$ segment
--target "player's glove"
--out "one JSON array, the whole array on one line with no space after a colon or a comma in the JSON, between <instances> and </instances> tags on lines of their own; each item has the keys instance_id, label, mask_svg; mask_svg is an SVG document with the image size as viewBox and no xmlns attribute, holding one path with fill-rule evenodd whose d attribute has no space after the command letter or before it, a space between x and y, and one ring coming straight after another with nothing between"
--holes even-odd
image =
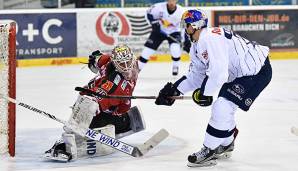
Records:
<instances>
[{"instance_id":1,"label":"player's glove","mask_svg":"<svg viewBox=\"0 0 298 171\"><path fill-rule=\"evenodd\" d=\"M152 32L155 32L160 33L160 25L158 20L154 20L156 21L151 22L152 30Z\"/></svg>"},{"instance_id":2,"label":"player's glove","mask_svg":"<svg viewBox=\"0 0 298 171\"><path fill-rule=\"evenodd\" d=\"M160 90L159 94L155 102L156 105L163 105L170 106L174 103L175 99L172 99L168 97L175 96L179 96L180 94L180 92L175 85L170 82L168 82L164 87L164 88Z\"/></svg>"},{"instance_id":3,"label":"player's glove","mask_svg":"<svg viewBox=\"0 0 298 171\"><path fill-rule=\"evenodd\" d=\"M211 105L213 101L213 97L211 96L204 96L203 93L201 93L200 89L197 89L193 92L192 97L194 102L201 106L206 107L204 106L209 106Z\"/></svg>"},{"instance_id":4,"label":"player's glove","mask_svg":"<svg viewBox=\"0 0 298 171\"><path fill-rule=\"evenodd\" d=\"M91 53L93 54L89 55L88 66L88 67L92 72L97 73L98 71L96 64L97 64L97 60L99 59L102 54L99 50L97 50Z\"/></svg>"}]
</instances>

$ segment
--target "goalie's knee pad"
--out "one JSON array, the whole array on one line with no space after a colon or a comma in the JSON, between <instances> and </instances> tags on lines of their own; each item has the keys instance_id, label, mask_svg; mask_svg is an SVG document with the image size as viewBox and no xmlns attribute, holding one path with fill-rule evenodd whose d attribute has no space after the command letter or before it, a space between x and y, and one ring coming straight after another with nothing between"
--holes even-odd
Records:
<instances>
[{"instance_id":1,"label":"goalie's knee pad","mask_svg":"<svg viewBox=\"0 0 298 171\"><path fill-rule=\"evenodd\" d=\"M80 135L84 135L85 132L89 126L91 122L93 117L97 114L99 110L99 106L95 99L91 97L84 95L80 95L74 105L72 109L72 114L70 118L67 123L73 131L77 133L79 132L83 133ZM66 128L65 131L69 133L72 132L72 131Z\"/></svg>"}]
</instances>

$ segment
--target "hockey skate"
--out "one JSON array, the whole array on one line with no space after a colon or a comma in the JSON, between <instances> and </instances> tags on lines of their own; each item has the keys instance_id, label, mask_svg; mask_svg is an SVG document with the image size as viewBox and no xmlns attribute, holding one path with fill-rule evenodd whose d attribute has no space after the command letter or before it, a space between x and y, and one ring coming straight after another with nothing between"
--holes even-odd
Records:
<instances>
[{"instance_id":1,"label":"hockey skate","mask_svg":"<svg viewBox=\"0 0 298 171\"><path fill-rule=\"evenodd\" d=\"M57 141L56 141L52 148L46 151L44 155L45 160L46 159L60 161L67 162L71 160L72 159L72 155L70 153L66 152L66 144L62 141L64 140L59 140Z\"/></svg>"},{"instance_id":2,"label":"hockey skate","mask_svg":"<svg viewBox=\"0 0 298 171\"><path fill-rule=\"evenodd\" d=\"M215 157L214 159L215 154L215 150L211 150L210 148L204 146L199 152L193 153L193 154L188 156L188 162L187 166L192 167L199 167L212 166L217 164L217 161Z\"/></svg>"},{"instance_id":3,"label":"hockey skate","mask_svg":"<svg viewBox=\"0 0 298 171\"><path fill-rule=\"evenodd\" d=\"M239 129L235 128L234 137L234 141L233 139L232 143L227 146L220 145L215 151L215 157L213 158L218 159L227 159L231 157L232 156L232 152L234 149L234 143L236 138L238 134L238 130Z\"/></svg>"},{"instance_id":4,"label":"hockey skate","mask_svg":"<svg viewBox=\"0 0 298 171\"><path fill-rule=\"evenodd\" d=\"M177 66L173 66L172 69L172 74L173 76L177 76L178 75L179 67Z\"/></svg>"}]
</instances>

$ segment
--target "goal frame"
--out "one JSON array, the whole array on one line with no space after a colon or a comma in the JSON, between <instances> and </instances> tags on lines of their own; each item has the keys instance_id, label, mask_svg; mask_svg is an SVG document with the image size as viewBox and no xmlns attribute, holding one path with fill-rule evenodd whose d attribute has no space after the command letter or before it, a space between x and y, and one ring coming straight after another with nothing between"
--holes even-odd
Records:
<instances>
[{"instance_id":1,"label":"goal frame","mask_svg":"<svg viewBox=\"0 0 298 171\"><path fill-rule=\"evenodd\" d=\"M17 64L16 59L16 25L15 21L10 23L0 23L1 25L5 24L9 24L8 47L8 84L7 88L9 97L14 98L16 98L16 68ZM8 139L8 147L7 151L10 156L14 157L15 155L15 147L16 127L16 107L15 103L7 102L8 103L7 107L8 108L3 110L7 110L7 114L8 120L7 119L8 129L8 135L7 133Z\"/></svg>"}]
</instances>

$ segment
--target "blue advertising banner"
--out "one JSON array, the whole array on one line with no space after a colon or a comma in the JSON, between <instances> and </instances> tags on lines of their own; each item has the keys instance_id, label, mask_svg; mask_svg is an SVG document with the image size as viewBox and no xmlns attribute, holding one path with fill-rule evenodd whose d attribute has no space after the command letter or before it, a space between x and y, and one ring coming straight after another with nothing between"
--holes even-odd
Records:
<instances>
[{"instance_id":1,"label":"blue advertising banner","mask_svg":"<svg viewBox=\"0 0 298 171\"><path fill-rule=\"evenodd\" d=\"M17 36L17 59L47 58L54 57L75 57L77 54L77 45L76 22L76 13L71 13L36 13L32 14L0 14L0 21L12 21L16 22Z\"/></svg>"},{"instance_id":2,"label":"blue advertising banner","mask_svg":"<svg viewBox=\"0 0 298 171\"><path fill-rule=\"evenodd\" d=\"M236 6L249 5L249 0L189 0L189 6Z\"/></svg>"}]
</instances>

